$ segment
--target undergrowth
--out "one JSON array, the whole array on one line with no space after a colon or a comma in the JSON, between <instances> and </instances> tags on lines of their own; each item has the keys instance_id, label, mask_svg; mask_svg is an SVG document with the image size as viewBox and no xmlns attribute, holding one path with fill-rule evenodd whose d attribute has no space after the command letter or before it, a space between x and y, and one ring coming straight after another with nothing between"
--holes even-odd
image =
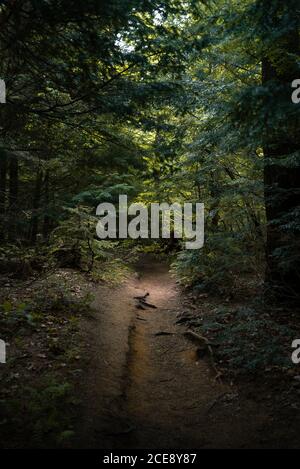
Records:
<instances>
[{"instance_id":1,"label":"undergrowth","mask_svg":"<svg viewBox=\"0 0 300 469\"><path fill-rule=\"evenodd\" d=\"M233 309L229 307L216 308L211 314L204 317L201 328L205 335L210 339L214 346L215 356L219 364L234 375L252 373L256 374L265 373L276 370L280 372L284 372L292 366L291 357L291 343L295 336L295 332L291 325L282 324L269 313L250 307L241 307Z\"/></svg>"},{"instance_id":2,"label":"undergrowth","mask_svg":"<svg viewBox=\"0 0 300 469\"><path fill-rule=\"evenodd\" d=\"M23 447L65 447L74 434L74 416L78 410L79 401L75 398L74 386L85 365L84 345L80 340L80 319L90 317L93 313L91 307L92 296L86 293L86 285L71 285L80 278L72 276L72 283L61 272L51 279L40 284L38 288L33 287L25 294L12 295L0 304L0 335L7 343L7 363L1 369L0 406L0 446L6 448Z\"/></svg>"}]
</instances>

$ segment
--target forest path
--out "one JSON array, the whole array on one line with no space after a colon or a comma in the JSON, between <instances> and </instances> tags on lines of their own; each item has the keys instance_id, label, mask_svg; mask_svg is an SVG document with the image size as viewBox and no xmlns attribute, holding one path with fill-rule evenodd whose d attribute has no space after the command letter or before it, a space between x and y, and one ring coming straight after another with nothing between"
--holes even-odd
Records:
<instances>
[{"instance_id":1,"label":"forest path","mask_svg":"<svg viewBox=\"0 0 300 469\"><path fill-rule=\"evenodd\" d=\"M114 289L101 288L97 291L95 303L99 313L94 324L87 326L91 344L92 358L85 386L86 391L84 415L78 443L83 447L112 449L117 448L177 448L246 447L260 446L259 437L267 417L262 414L253 402L243 400L242 407L238 395L231 386L219 383L215 378L215 374L206 360L197 358L197 346L184 337L184 328L176 324L178 313L184 311L183 300L180 290L165 265L146 257L137 266L138 278L132 279ZM147 302L154 304L157 308L138 309L134 297L147 294Z\"/></svg>"}]
</instances>

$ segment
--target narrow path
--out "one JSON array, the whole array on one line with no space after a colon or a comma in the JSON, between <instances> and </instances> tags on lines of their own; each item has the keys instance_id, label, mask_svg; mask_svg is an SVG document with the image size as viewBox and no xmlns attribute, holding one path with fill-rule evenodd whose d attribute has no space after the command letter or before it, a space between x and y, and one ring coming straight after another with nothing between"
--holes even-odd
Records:
<instances>
[{"instance_id":1,"label":"narrow path","mask_svg":"<svg viewBox=\"0 0 300 469\"><path fill-rule=\"evenodd\" d=\"M176 314L183 310L180 292L167 267L151 260L145 260L137 266L139 278L133 279L116 289L101 288L97 293L95 304L100 315L92 326L87 326L91 344L92 359L86 385L84 422L81 427L80 445L84 447L105 448L173 448L248 447L259 446L259 435L267 418L251 401L243 401L242 406L239 397L232 387L216 382L214 373L205 360L197 358L196 347L183 336L184 329L176 324ZM136 309L134 297L148 293L148 301L156 305L157 309Z\"/></svg>"},{"instance_id":2,"label":"narrow path","mask_svg":"<svg viewBox=\"0 0 300 469\"><path fill-rule=\"evenodd\" d=\"M195 352L195 346L187 341L183 336L184 328L175 325L177 313L182 311L179 291L166 266L152 263L139 266L141 278L137 286L138 294L150 293L149 300L156 305L158 309L139 311L130 338L130 351L128 363L128 385L126 395L126 405L127 411L136 429L127 440L126 445L142 447L161 447L165 448L184 447L201 447L208 443L207 435L197 431L201 422L201 416L199 410L203 411L208 410L212 399L216 399L220 393L224 393L224 387L216 383L212 372L204 361L198 361ZM159 335L163 333L171 335Z\"/></svg>"}]
</instances>

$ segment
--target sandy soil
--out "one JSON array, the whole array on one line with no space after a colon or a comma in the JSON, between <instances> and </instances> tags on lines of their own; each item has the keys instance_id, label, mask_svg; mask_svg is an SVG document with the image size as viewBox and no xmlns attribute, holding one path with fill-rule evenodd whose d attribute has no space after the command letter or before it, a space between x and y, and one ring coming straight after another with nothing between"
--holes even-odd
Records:
<instances>
[{"instance_id":1,"label":"sandy soil","mask_svg":"<svg viewBox=\"0 0 300 469\"><path fill-rule=\"evenodd\" d=\"M255 402L241 397L234 387L218 381L208 361L197 357L196 346L183 336L184 328L176 324L177 314L183 310L182 295L168 270L167 266L145 257L137 266L137 275L118 287L113 288L101 287L96 290L95 306L97 313L95 319L87 323L85 333L89 340L91 358L82 388L84 408L78 432L77 446L88 448L230 448L263 447L269 444L263 440L270 417L267 410ZM134 297L149 293L147 300L158 308L137 309Z\"/></svg>"}]
</instances>

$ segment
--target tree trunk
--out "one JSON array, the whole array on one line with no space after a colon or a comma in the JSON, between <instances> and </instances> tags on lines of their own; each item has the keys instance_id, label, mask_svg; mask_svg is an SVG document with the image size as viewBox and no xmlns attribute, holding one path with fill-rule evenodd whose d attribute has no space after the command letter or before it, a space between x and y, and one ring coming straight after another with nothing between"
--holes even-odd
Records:
<instances>
[{"instance_id":1,"label":"tree trunk","mask_svg":"<svg viewBox=\"0 0 300 469\"><path fill-rule=\"evenodd\" d=\"M37 172L34 193L33 204L33 208L31 221L30 228L30 240L32 244L36 243L39 225L39 216L40 216L39 212L41 196L42 184L43 179L41 170Z\"/></svg>"},{"instance_id":2,"label":"tree trunk","mask_svg":"<svg viewBox=\"0 0 300 469\"><path fill-rule=\"evenodd\" d=\"M9 239L12 241L16 241L16 231L18 211L18 203L19 181L19 172L18 159L16 155L10 155L9 160L9 195L8 199L9 211L9 224L8 228L9 234Z\"/></svg>"},{"instance_id":3,"label":"tree trunk","mask_svg":"<svg viewBox=\"0 0 300 469\"><path fill-rule=\"evenodd\" d=\"M265 282L266 286L266 299L278 302L287 302L299 299L300 272L299 265L300 242L299 235L300 179L300 163L290 166L281 163L283 158L300 150L299 131L300 127L299 118L295 120L295 112L293 117L285 117L284 126L274 125L267 129L268 138L264 146L264 154L265 160L264 175L265 200L267 224L267 236L266 253L267 265ZM291 83L295 78L299 78L296 57L299 51L299 41L298 26L293 31L281 36L270 54L265 56L262 62L262 83L274 90L274 84L279 87L281 95L275 97L278 101L278 109L280 105L279 99L287 99L286 106L293 106L291 99L292 88ZM291 16L291 24L295 24L295 13L292 9L288 12ZM298 230L296 227L298 216ZM284 63L279 58L284 58Z\"/></svg>"},{"instance_id":4,"label":"tree trunk","mask_svg":"<svg viewBox=\"0 0 300 469\"><path fill-rule=\"evenodd\" d=\"M50 227L49 206L49 170L47 170L45 174L44 183L44 211L43 232L43 237L45 241L47 241L49 237Z\"/></svg>"},{"instance_id":5,"label":"tree trunk","mask_svg":"<svg viewBox=\"0 0 300 469\"><path fill-rule=\"evenodd\" d=\"M6 200L7 178L7 156L5 152L6 151L1 150L0 153L0 240L4 240L5 238L5 228L6 222L5 224L6 208Z\"/></svg>"}]
</instances>

